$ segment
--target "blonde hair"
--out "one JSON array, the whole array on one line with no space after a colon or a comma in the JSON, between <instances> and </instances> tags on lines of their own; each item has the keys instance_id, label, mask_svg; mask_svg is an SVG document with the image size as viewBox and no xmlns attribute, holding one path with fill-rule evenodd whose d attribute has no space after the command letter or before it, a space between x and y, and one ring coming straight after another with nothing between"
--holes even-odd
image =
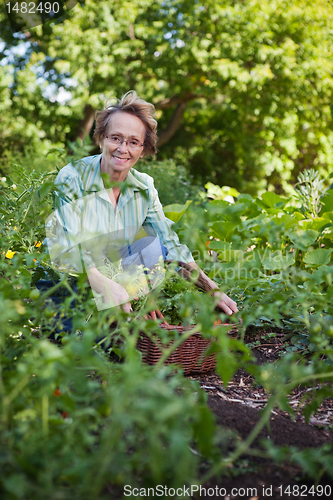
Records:
<instances>
[{"instance_id":1,"label":"blonde hair","mask_svg":"<svg viewBox=\"0 0 333 500\"><path fill-rule=\"evenodd\" d=\"M155 115L155 109L154 105L145 101L138 96L135 91L128 91L119 101L117 98L113 104L106 103L105 107L102 111L97 111L95 116L96 120L96 124L94 133L94 137L97 143L100 144L108 128L112 115L117 112L122 111L133 115L139 118L144 124L146 129L143 153L143 156L151 155L155 155L157 151L156 145L157 141L157 122L154 117Z\"/></svg>"}]
</instances>

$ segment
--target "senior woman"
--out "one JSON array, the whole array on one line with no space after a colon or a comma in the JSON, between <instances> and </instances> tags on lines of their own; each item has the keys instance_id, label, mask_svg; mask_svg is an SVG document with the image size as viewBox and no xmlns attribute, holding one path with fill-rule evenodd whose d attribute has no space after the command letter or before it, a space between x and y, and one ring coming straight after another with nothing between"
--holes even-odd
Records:
<instances>
[{"instance_id":1,"label":"senior woman","mask_svg":"<svg viewBox=\"0 0 333 500\"><path fill-rule=\"evenodd\" d=\"M138 97L135 91L126 94L118 101L97 113L94 136L101 149L101 155L88 157L62 168L55 181L57 191L55 219L57 227L56 234L56 244L49 239L49 248L51 257L55 262L61 254L63 262L69 259L79 273L85 267L89 282L94 292L101 294L106 305L121 305L125 312L131 312L130 296L123 285L107 277L100 270L101 258L106 254L116 256L115 260L119 260L124 268L142 264L147 268L153 268L161 258L184 262L199 270L207 285L218 299L217 306L229 315L238 311L236 303L218 289L217 285L198 268L188 248L180 243L178 237L171 227L173 223L165 217L152 177L133 168L141 157L156 154L157 130L154 106ZM147 236L143 238L135 239L143 227ZM51 218L46 225L48 229L52 224Z\"/></svg>"}]
</instances>

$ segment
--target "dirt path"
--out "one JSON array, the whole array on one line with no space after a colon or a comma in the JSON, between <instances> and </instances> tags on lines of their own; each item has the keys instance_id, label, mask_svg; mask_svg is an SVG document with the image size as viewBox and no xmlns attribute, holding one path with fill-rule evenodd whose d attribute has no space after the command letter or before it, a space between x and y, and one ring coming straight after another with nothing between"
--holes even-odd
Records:
<instances>
[{"instance_id":1,"label":"dirt path","mask_svg":"<svg viewBox=\"0 0 333 500\"><path fill-rule=\"evenodd\" d=\"M323 477L320 484L326 487L326 494L331 490L331 496L325 495L325 490L321 496L319 490L310 490L315 481L303 476L301 468L296 465L283 463L279 465L275 462L258 457L246 456L238 462L238 468L233 470L233 476L212 479L203 486L207 489L205 498L229 500L257 500L267 498L275 499L316 498L333 498L333 479L328 477ZM260 417L259 412L267 404L268 396L261 387L256 384L252 376L241 370L233 377L227 388L223 386L221 379L215 374L209 374L189 377L199 381L201 386L208 394L208 404L215 415L217 424L242 439L246 439ZM318 410L307 425L301 411L301 399L309 389L298 387L289 398L290 404L296 413L293 420L289 414L276 408L272 412L270 420L270 428L263 428L253 445L260 448L260 438L270 438L274 444L280 446L293 446L299 449L312 448L318 448L324 444L333 442L333 398L328 398L323 401ZM253 349L258 363L273 362L277 359L279 351L284 348L282 337L278 337ZM233 488L238 489L238 494L230 495Z\"/></svg>"}]
</instances>

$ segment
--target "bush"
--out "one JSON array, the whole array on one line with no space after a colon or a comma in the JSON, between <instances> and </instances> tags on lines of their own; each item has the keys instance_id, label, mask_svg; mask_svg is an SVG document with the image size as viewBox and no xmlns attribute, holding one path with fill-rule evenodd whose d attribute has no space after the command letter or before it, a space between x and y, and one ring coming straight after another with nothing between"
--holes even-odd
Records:
<instances>
[{"instance_id":1,"label":"bush","mask_svg":"<svg viewBox=\"0 0 333 500\"><path fill-rule=\"evenodd\" d=\"M163 206L165 206L176 203L184 204L188 200L192 200L198 198L200 192L205 191L199 186L194 184L191 176L183 166L176 164L174 160L169 159L169 160L158 161L150 160L141 161L134 167L138 170L147 174L154 178L154 184L159 194L160 200Z\"/></svg>"},{"instance_id":2,"label":"bush","mask_svg":"<svg viewBox=\"0 0 333 500\"><path fill-rule=\"evenodd\" d=\"M0 185L1 201L0 309L0 430L1 450L0 485L1 499L78 498L93 499L110 497L110 491L119 499L124 485L155 486L162 483L173 487L196 482L200 455L190 450L195 449L209 457L213 452L213 419L205 403L205 394L192 382L166 368L159 369L142 366L140 354L136 350L136 339L140 331L147 330L148 321L138 318L129 325L122 310L110 317L110 311L97 312L84 275L80 276L74 293L71 276L57 274L48 266L48 257L41 244L45 236L44 220L53 208L53 181L56 173L27 174L22 170L16 174L22 178L16 186L9 177ZM122 339L122 347L112 349L123 357L123 364L113 364L99 344L109 345L118 337ZM43 272L55 278L55 284L50 290L38 292L33 284ZM61 287L68 293L58 309L49 298L50 294ZM72 335L68 335L62 328L62 319L73 314L71 305L75 299ZM111 335L110 325L116 319L121 327ZM47 338L51 334L62 346L57 346Z\"/></svg>"},{"instance_id":3,"label":"bush","mask_svg":"<svg viewBox=\"0 0 333 500\"><path fill-rule=\"evenodd\" d=\"M232 452L225 446L227 434L216 432L211 414L206 405L204 392L197 385L160 363L154 367L142 366L140 355L136 349L136 340L142 330L150 337L160 331L156 322L143 318L160 298L158 288L129 322L122 311L97 311L84 275L78 279L76 292L69 275L55 276L55 285L49 290L38 293L33 284L39 273L52 271L41 243L45 235L44 221L53 208L53 180L56 172L27 174L22 169L16 186L10 178L1 181L0 197L0 277L0 440L1 446L0 493L5 500L54 498L95 499L120 498L124 485L155 486L162 483L170 487L199 482L199 464L222 471L246 452L275 405L292 412L287 397L291 390L301 383L310 387L333 380L332 317L332 195L331 190L312 197L301 189L297 198L288 200L272 193L264 193L261 199L239 194L236 203L219 200L191 204L178 224L182 239L195 251L200 251L202 266L241 304L243 320L239 340L228 336L226 327L214 327L214 301L210 296L175 283L180 321L189 325L194 317L197 331L212 339L211 352L216 351L218 373L226 385L239 367L246 369L272 395L263 415L246 444L237 442ZM277 326L293 334L290 353L272 366L253 365L250 351L243 341L246 326L263 324ZM324 470L332 474L330 462L310 450L306 457L290 453L306 470L310 467L316 477ZM332 396L332 388L328 383L323 391L315 391L304 410L307 420L325 397ZM68 293L58 310L50 299L50 294L61 287ZM62 329L62 320L73 313L71 306L74 299L73 334L69 335ZM163 290L167 308L175 305L168 287ZM108 353L119 355L122 363L111 363ZM58 347L47 338L50 334L60 343ZM314 178L301 181L306 185L313 186ZM119 326L113 331L109 328L115 320ZM275 450L270 447L268 453L274 457ZM224 322L225 314L218 317Z\"/></svg>"}]
</instances>

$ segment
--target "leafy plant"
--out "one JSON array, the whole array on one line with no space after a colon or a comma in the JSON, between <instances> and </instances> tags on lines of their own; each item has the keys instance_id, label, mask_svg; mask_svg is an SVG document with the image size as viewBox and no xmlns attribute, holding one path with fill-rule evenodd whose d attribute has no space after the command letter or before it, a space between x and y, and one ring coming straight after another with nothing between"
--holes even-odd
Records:
<instances>
[{"instance_id":1,"label":"leafy plant","mask_svg":"<svg viewBox=\"0 0 333 500\"><path fill-rule=\"evenodd\" d=\"M326 189L324 189L324 180L320 178L319 172L314 170L315 169L311 169L303 172L298 176L297 181L298 181L295 186L296 195L302 204L301 209L302 212L308 215L315 217L319 214L322 202L321 203L321 199Z\"/></svg>"},{"instance_id":2,"label":"leafy plant","mask_svg":"<svg viewBox=\"0 0 333 500\"><path fill-rule=\"evenodd\" d=\"M242 193L232 204L225 200L193 201L175 225L182 241L189 245L202 268L216 280L222 289L237 300L243 320L238 339L228 336L228 327L215 325L214 299L200 292L170 269L163 284L137 300L135 312L129 316L117 309L97 311L84 275L79 277L75 290L71 276L56 273L51 269L42 242L44 238L44 219L53 208L52 191L52 174L22 174L21 181L1 180L0 231L1 250L0 261L0 439L1 448L0 489L2 497L10 499L31 498L98 498L119 497L125 484L154 486L162 482L173 487L198 482L200 461L205 460L208 472L201 480L234 464L250 447L262 428L268 423L271 409L276 405L292 414L287 395L300 384L311 388L321 384L321 390L310 392L303 412L308 420L323 399L332 396L333 362L332 335L332 222L328 199L324 197L320 213L312 217L300 212L298 199L288 199L268 193L257 199ZM174 368L163 367L163 361L194 329L212 341L208 353L216 353L218 374L226 385L240 367L247 370L271 396L259 422L244 442L235 442L232 451L227 447L224 433L219 439L203 391ZM289 335L291 349L273 365L254 365L249 346L243 343L246 327L278 327ZM152 337L159 332L165 346L161 360L153 367L143 366L135 344L141 331ZM307 455L289 450L286 456L291 456L316 478L324 468L329 471L329 450L322 455L310 450ZM144 319L144 314L158 305L171 324L194 326L181 337L174 334L172 347L167 333L162 334L156 322ZM118 351L123 362L115 365L100 345L115 346L119 338L123 341ZM49 290L37 291L34 284L43 275L55 281ZM73 330L70 335L63 330L62 321L72 315ZM49 297L56 291L63 294L63 301L56 307ZM56 331L61 345L55 345L47 338ZM219 318L223 324L227 316L220 313ZM216 446L222 446L224 458ZM75 315L71 307L75 300Z\"/></svg>"}]
</instances>

